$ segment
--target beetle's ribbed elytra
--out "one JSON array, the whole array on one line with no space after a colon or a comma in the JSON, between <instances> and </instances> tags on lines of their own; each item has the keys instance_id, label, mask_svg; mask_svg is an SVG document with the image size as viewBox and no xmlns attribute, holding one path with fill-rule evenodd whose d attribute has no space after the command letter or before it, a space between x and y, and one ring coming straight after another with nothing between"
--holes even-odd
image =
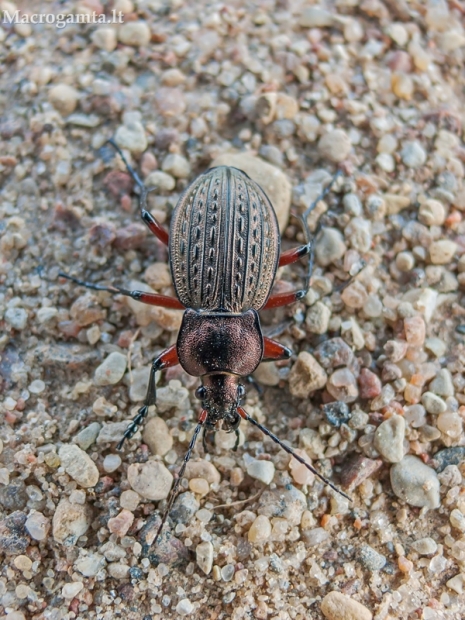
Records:
<instances>
[{"instance_id":1,"label":"beetle's ribbed elytra","mask_svg":"<svg viewBox=\"0 0 465 620\"><path fill-rule=\"evenodd\" d=\"M171 221L169 246L171 270L177 296L186 307L198 310L209 311L221 310L233 313L241 313L252 308L258 310L264 305L270 293L278 264L280 245L279 231L276 216L270 201L262 189L243 172L235 168L223 166L206 171L185 191L176 208Z\"/></svg>"},{"instance_id":2,"label":"beetle's ribbed elytra","mask_svg":"<svg viewBox=\"0 0 465 620\"><path fill-rule=\"evenodd\" d=\"M88 288L126 295L147 304L182 310L184 314L177 342L153 360L146 397L136 416L129 425L117 448L134 435L148 414L150 406L156 404L155 372L179 364L190 374L201 378L202 384L195 393L202 405L194 432L176 481L171 492L154 543L158 540L177 494L181 480L199 434L203 428L203 444L206 451L205 432L221 429L236 433L236 450L239 439L238 428L242 418L251 423L337 492L348 497L264 426L249 416L242 406L246 391L240 377L250 375L261 362L288 359L292 353L288 348L262 334L258 310L278 307L300 300L307 292L313 258L313 242L306 224L306 216L316 203L310 206L302 220L307 244L280 253L280 235L273 207L262 188L239 169L223 166L211 169L201 175L186 189L173 213L169 235L147 210L147 189L115 143L110 141L122 158L139 189L142 218L152 233L169 248L170 264L177 299L160 294L129 290L116 286L95 285L63 273L59 275ZM278 266L293 264L307 254L311 255L305 289L281 294L270 294Z\"/></svg>"}]
</instances>

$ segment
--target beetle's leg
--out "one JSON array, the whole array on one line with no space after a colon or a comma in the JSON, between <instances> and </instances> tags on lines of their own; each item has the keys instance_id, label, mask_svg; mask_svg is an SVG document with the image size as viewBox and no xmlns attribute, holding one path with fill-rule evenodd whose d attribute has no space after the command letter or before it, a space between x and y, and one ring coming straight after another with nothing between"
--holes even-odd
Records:
<instances>
[{"instance_id":1,"label":"beetle's leg","mask_svg":"<svg viewBox=\"0 0 465 620\"><path fill-rule=\"evenodd\" d=\"M290 358L292 354L292 350L280 343L269 338L264 336L264 350L262 362L265 361L272 361L285 360Z\"/></svg>"},{"instance_id":2,"label":"beetle's leg","mask_svg":"<svg viewBox=\"0 0 465 620\"><path fill-rule=\"evenodd\" d=\"M106 286L87 282L59 271L59 276L67 279L77 284L93 290L107 291L114 294L121 294L132 298L145 304L173 309L185 309L185 307L178 299L155 293L149 293L142 291L135 290L131 291L114 285L112 286Z\"/></svg>"},{"instance_id":3,"label":"beetle's leg","mask_svg":"<svg viewBox=\"0 0 465 620\"><path fill-rule=\"evenodd\" d=\"M179 363L176 344L174 344L158 356L152 363L149 381L146 395L143 406L139 409L137 414L134 419L130 423L117 447L119 451L122 447L125 440L132 438L147 416L149 407L156 404L156 385L155 380L157 371L162 370L175 365Z\"/></svg>"},{"instance_id":4,"label":"beetle's leg","mask_svg":"<svg viewBox=\"0 0 465 620\"><path fill-rule=\"evenodd\" d=\"M307 290L303 290L294 291L287 293L276 294L269 297L268 301L266 303L260 310L265 310L279 307L291 304L301 299L307 294Z\"/></svg>"},{"instance_id":5,"label":"beetle's leg","mask_svg":"<svg viewBox=\"0 0 465 620\"><path fill-rule=\"evenodd\" d=\"M260 396L263 394L263 389L261 385L256 382L255 378L251 375L245 376L245 380L257 391ZM263 360L261 361L267 361L265 360L261 359Z\"/></svg>"},{"instance_id":6,"label":"beetle's leg","mask_svg":"<svg viewBox=\"0 0 465 620\"><path fill-rule=\"evenodd\" d=\"M214 445L211 436L214 432L212 428L204 427L204 431L202 437L202 445L204 450L206 454L209 454L210 452L208 445L208 443L212 446ZM208 439L210 436L210 440Z\"/></svg>"},{"instance_id":7,"label":"beetle's leg","mask_svg":"<svg viewBox=\"0 0 465 620\"><path fill-rule=\"evenodd\" d=\"M200 414L198 422L196 426L191 440L189 444L188 449L185 455L183 464L178 474L173 487L168 498L168 502L155 538L153 544L155 545L159 537L176 498L181 481L183 477L188 462L190 458L198 436L206 420L208 415L206 410L202 410Z\"/></svg>"},{"instance_id":8,"label":"beetle's leg","mask_svg":"<svg viewBox=\"0 0 465 620\"><path fill-rule=\"evenodd\" d=\"M288 446L269 430L248 414L242 407L238 407L237 410L238 414L245 420L249 422L261 430L265 435L269 437L284 450L302 464L310 471L323 481L327 485L335 491L350 501L352 499L340 490L301 457L295 453L293 449Z\"/></svg>"},{"instance_id":9,"label":"beetle's leg","mask_svg":"<svg viewBox=\"0 0 465 620\"><path fill-rule=\"evenodd\" d=\"M231 449L235 452L236 452L239 445L240 439L240 434L238 429L237 429L233 432L235 432L235 436L236 438L234 447Z\"/></svg>"},{"instance_id":10,"label":"beetle's leg","mask_svg":"<svg viewBox=\"0 0 465 620\"><path fill-rule=\"evenodd\" d=\"M141 212L141 216L151 232L164 244L168 246L169 240L169 234L167 230L160 225L147 209L147 194L155 188L147 188L137 173L129 163L125 157L123 152L113 139L109 139L107 143L111 144L120 156L128 171L133 180L139 188L139 205Z\"/></svg>"},{"instance_id":11,"label":"beetle's leg","mask_svg":"<svg viewBox=\"0 0 465 620\"><path fill-rule=\"evenodd\" d=\"M305 256L309 253L310 249L309 244L305 244L307 245L300 246L296 248L292 248L284 252L280 255L279 262L279 267L285 266L297 262L301 258Z\"/></svg>"}]
</instances>

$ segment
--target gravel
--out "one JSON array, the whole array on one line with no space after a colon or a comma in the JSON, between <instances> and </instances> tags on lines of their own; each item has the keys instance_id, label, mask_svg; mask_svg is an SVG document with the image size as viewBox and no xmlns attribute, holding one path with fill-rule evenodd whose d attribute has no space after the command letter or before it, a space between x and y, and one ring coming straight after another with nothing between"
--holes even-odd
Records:
<instances>
[{"instance_id":1,"label":"gravel","mask_svg":"<svg viewBox=\"0 0 465 620\"><path fill-rule=\"evenodd\" d=\"M392 466L390 473L392 488L397 497L406 501L409 505L414 506L426 507L432 509L436 508L440 505L439 492L439 483L436 472L416 457L411 455L406 455L400 462Z\"/></svg>"},{"instance_id":2,"label":"gravel","mask_svg":"<svg viewBox=\"0 0 465 620\"><path fill-rule=\"evenodd\" d=\"M464 604L463 541L464 380L465 184L463 144L464 37L460 2L372 2L282 2L217 5L116 0L111 7L124 14L123 24L0 24L0 321L0 508L0 549L6 557L0 583L0 616L13 620L34 617L157 620L201 615L208 605L219 620L252 617L353 618L461 618ZM297 218L320 196L307 221L316 238L311 291L294 305L260 313L263 332L293 350L292 358L263 364L255 375L264 391L248 386L244 408L328 478L349 492L351 503L336 495L256 428L242 420L237 451L234 432L206 436L207 453L199 440L158 545L153 543L173 480L182 464L200 408L194 393L200 382L178 366L156 373L158 405L150 409L145 426L116 454L116 445L145 398L152 359L175 342L183 312L144 305L133 299L99 290L87 290L58 276L59 271L93 282L173 296L167 250L139 219L135 185L107 140L112 137L150 188L146 208L168 229L178 197L198 174L219 163L238 166L265 188L277 212L284 251L305 241ZM274 292L283 293L302 288L309 260L305 258L278 270ZM84 0L67 7L74 13L107 11L101 2ZM386 561L381 571L359 560L366 545ZM339 168L332 190L321 199L321 193ZM206 565L195 561L204 545ZM257 462L258 479L246 473ZM31 14L45 9L32 1Z\"/></svg>"}]
</instances>

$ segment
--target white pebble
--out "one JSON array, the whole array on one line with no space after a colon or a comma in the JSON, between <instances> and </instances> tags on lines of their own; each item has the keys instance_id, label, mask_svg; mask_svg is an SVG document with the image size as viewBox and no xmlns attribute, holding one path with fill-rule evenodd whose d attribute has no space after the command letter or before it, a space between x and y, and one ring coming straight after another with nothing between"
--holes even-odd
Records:
<instances>
[{"instance_id":1,"label":"white pebble","mask_svg":"<svg viewBox=\"0 0 465 620\"><path fill-rule=\"evenodd\" d=\"M275 471L275 465L270 461L266 461L262 460L252 459L252 461L247 464L246 470L248 475L255 479L259 480L265 484L270 484L273 479Z\"/></svg>"},{"instance_id":2,"label":"white pebble","mask_svg":"<svg viewBox=\"0 0 465 620\"><path fill-rule=\"evenodd\" d=\"M121 466L122 460L120 456L115 454L110 454L105 457L103 464L103 468L107 473L111 473L115 471Z\"/></svg>"},{"instance_id":3,"label":"white pebble","mask_svg":"<svg viewBox=\"0 0 465 620\"><path fill-rule=\"evenodd\" d=\"M85 585L81 582L72 582L64 585L62 589L62 595L65 599L70 600L76 597Z\"/></svg>"},{"instance_id":4,"label":"white pebble","mask_svg":"<svg viewBox=\"0 0 465 620\"><path fill-rule=\"evenodd\" d=\"M76 445L68 444L63 444L59 450L59 456L61 463L67 474L77 482L81 486L85 488L93 487L97 484L99 477L99 472L93 460L80 448Z\"/></svg>"},{"instance_id":5,"label":"white pebble","mask_svg":"<svg viewBox=\"0 0 465 620\"><path fill-rule=\"evenodd\" d=\"M196 560L199 567L207 576L211 572L213 564L213 546L211 542L205 541L196 546Z\"/></svg>"},{"instance_id":6,"label":"white pebble","mask_svg":"<svg viewBox=\"0 0 465 620\"><path fill-rule=\"evenodd\" d=\"M34 394L38 394L42 393L45 389L46 385L45 384L42 380L38 379L31 382L31 383L28 387L29 392L33 393Z\"/></svg>"},{"instance_id":7,"label":"white pebble","mask_svg":"<svg viewBox=\"0 0 465 620\"><path fill-rule=\"evenodd\" d=\"M10 324L12 328L20 331L24 330L27 325L28 315L27 311L22 308L14 307L7 309L4 315L6 322Z\"/></svg>"},{"instance_id":8,"label":"white pebble","mask_svg":"<svg viewBox=\"0 0 465 620\"><path fill-rule=\"evenodd\" d=\"M112 352L107 357L96 369L94 375L94 381L95 385L100 386L113 385L119 382L123 378L127 364L127 357L119 352Z\"/></svg>"},{"instance_id":9,"label":"white pebble","mask_svg":"<svg viewBox=\"0 0 465 620\"><path fill-rule=\"evenodd\" d=\"M414 168L418 168L425 164L427 157L427 155L423 147L419 142L415 140L416 141L405 142L401 152L401 157L403 162L407 167Z\"/></svg>"},{"instance_id":10,"label":"white pebble","mask_svg":"<svg viewBox=\"0 0 465 620\"><path fill-rule=\"evenodd\" d=\"M192 613L194 609L194 605L192 604L190 600L185 598L186 599L181 599L177 605L176 608L177 613L181 615L182 616L186 616Z\"/></svg>"},{"instance_id":11,"label":"white pebble","mask_svg":"<svg viewBox=\"0 0 465 620\"><path fill-rule=\"evenodd\" d=\"M411 506L426 507L432 509L436 508L440 505L439 490L439 481L436 472L425 464L418 458L412 455L406 455L401 462L397 463L391 467L390 475L392 488L396 496L405 501Z\"/></svg>"}]
</instances>

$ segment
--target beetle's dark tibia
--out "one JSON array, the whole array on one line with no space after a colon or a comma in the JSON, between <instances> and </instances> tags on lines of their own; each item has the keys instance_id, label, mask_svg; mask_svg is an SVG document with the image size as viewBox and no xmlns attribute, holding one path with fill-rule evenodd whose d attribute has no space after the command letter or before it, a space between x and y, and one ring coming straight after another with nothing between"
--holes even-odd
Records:
<instances>
[{"instance_id":1,"label":"beetle's dark tibia","mask_svg":"<svg viewBox=\"0 0 465 620\"><path fill-rule=\"evenodd\" d=\"M153 360L144 405L139 409L137 414L131 422L125 432L122 439L117 446L117 450L121 450L125 440L132 438L144 421L148 413L148 408L152 405L156 405L156 371L177 365L179 362L176 344L174 344Z\"/></svg>"},{"instance_id":2,"label":"beetle's dark tibia","mask_svg":"<svg viewBox=\"0 0 465 620\"><path fill-rule=\"evenodd\" d=\"M136 184L142 189L146 189L144 184L137 173L127 160L122 150L118 145L112 137L106 142L111 145L120 156L128 172Z\"/></svg>"},{"instance_id":3,"label":"beetle's dark tibia","mask_svg":"<svg viewBox=\"0 0 465 620\"><path fill-rule=\"evenodd\" d=\"M156 188L147 188L137 173L127 160L123 152L113 139L113 137L106 142L112 145L123 161L129 174L140 190L139 199L139 207L141 211L141 217L151 231L160 241L166 245L168 245L169 239L169 234L167 230L163 228L147 210L147 194Z\"/></svg>"},{"instance_id":4,"label":"beetle's dark tibia","mask_svg":"<svg viewBox=\"0 0 465 620\"><path fill-rule=\"evenodd\" d=\"M242 407L238 407L237 410L240 416L261 430L265 435L269 437L284 450L302 464L328 486L342 496L352 502L351 498L339 489L302 458L294 452L294 450L285 444L275 435L269 430L248 414Z\"/></svg>"},{"instance_id":5,"label":"beetle's dark tibia","mask_svg":"<svg viewBox=\"0 0 465 620\"><path fill-rule=\"evenodd\" d=\"M188 449L184 457L183 463L181 468L177 475L174 485L169 495L168 502L155 538L153 543L155 546L176 498L178 493L179 487L183 477L187 464L191 457L192 452L199 434L206 420L208 415L206 410L202 410L200 414L199 419L188 447Z\"/></svg>"},{"instance_id":6,"label":"beetle's dark tibia","mask_svg":"<svg viewBox=\"0 0 465 620\"><path fill-rule=\"evenodd\" d=\"M300 290L287 293L283 293L277 294L270 296L268 300L261 310L265 310L279 307L291 304L303 298L306 294L308 290Z\"/></svg>"},{"instance_id":7,"label":"beetle's dark tibia","mask_svg":"<svg viewBox=\"0 0 465 620\"><path fill-rule=\"evenodd\" d=\"M309 253L310 249L310 244L306 244L286 251L281 254L279 260L279 267L280 267L292 264L296 262L301 258L305 256Z\"/></svg>"},{"instance_id":8,"label":"beetle's dark tibia","mask_svg":"<svg viewBox=\"0 0 465 620\"><path fill-rule=\"evenodd\" d=\"M131 422L125 432L122 439L117 445L117 450L121 450L125 441L131 439L138 430L141 425L145 419L148 413L148 405L143 405L138 411L137 415L135 417Z\"/></svg>"},{"instance_id":9,"label":"beetle's dark tibia","mask_svg":"<svg viewBox=\"0 0 465 620\"><path fill-rule=\"evenodd\" d=\"M113 286L108 286L90 283L61 272L58 273L59 277L62 277L86 288L101 291L106 291L115 294L119 294L130 297L136 300L149 305L165 307L171 309L185 309L185 306L176 298L154 293L149 293L142 291L135 290L131 291L115 285Z\"/></svg>"},{"instance_id":10,"label":"beetle's dark tibia","mask_svg":"<svg viewBox=\"0 0 465 620\"><path fill-rule=\"evenodd\" d=\"M264 349L262 362L265 361L285 360L290 358L292 355L292 351L280 343L273 340L267 337L264 337Z\"/></svg>"},{"instance_id":11,"label":"beetle's dark tibia","mask_svg":"<svg viewBox=\"0 0 465 620\"><path fill-rule=\"evenodd\" d=\"M232 449L235 453L237 451L239 444L240 438L240 434L238 429L237 429L233 432L235 432L235 436L236 438L234 446Z\"/></svg>"}]
</instances>

